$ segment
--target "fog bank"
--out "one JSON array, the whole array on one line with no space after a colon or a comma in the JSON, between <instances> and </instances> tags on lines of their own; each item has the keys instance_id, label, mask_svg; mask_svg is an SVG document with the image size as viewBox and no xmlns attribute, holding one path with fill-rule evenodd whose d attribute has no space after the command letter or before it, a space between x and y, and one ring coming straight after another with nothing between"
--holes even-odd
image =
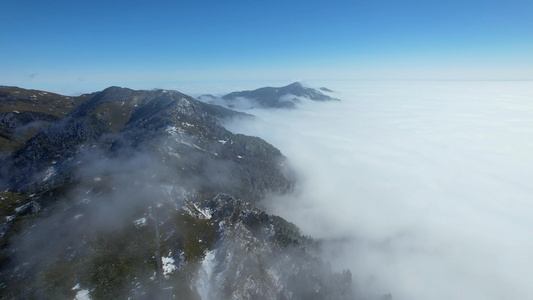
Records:
<instances>
[{"instance_id":1,"label":"fog bank","mask_svg":"<svg viewBox=\"0 0 533 300\"><path fill-rule=\"evenodd\" d=\"M330 94L343 101L326 103L304 103L295 110L251 110L258 120L228 124L230 130L261 137L280 149L287 157L299 176L299 184L293 194L271 199L267 203L270 211L296 223L307 234L328 240L326 257L336 269L350 268L361 297L391 293L395 299L524 299L533 296L533 286L529 283L533 275L533 240L531 236L533 225L533 85L529 82L360 82L327 83L327 87L338 92ZM310 83L319 88L320 83Z\"/></svg>"}]
</instances>

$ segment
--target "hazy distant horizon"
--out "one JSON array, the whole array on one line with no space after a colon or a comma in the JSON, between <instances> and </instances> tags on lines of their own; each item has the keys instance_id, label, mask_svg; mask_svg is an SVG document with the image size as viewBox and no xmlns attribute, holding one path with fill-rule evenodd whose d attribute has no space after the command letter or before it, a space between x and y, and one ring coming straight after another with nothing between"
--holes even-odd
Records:
<instances>
[{"instance_id":1,"label":"hazy distant horizon","mask_svg":"<svg viewBox=\"0 0 533 300\"><path fill-rule=\"evenodd\" d=\"M302 82L316 89L323 87L329 88L328 84L333 84L353 82L367 82L371 83L386 82L533 82L533 79L450 79L333 79L311 80L293 79L295 80L261 80L247 79L249 80L207 81L201 81L179 82L163 84L141 83L113 83L97 85L83 88L77 87L57 87L53 85L13 85L0 83L0 85L9 86L14 86L25 89L41 90L67 96L77 96L101 91L109 87L114 86L136 90L144 90L161 89L174 90L195 97L204 94L212 94L221 96L234 91L251 90L268 86L273 87L278 87L285 86L294 82Z\"/></svg>"},{"instance_id":2,"label":"hazy distant horizon","mask_svg":"<svg viewBox=\"0 0 533 300\"><path fill-rule=\"evenodd\" d=\"M338 1L334 3L318 1L209 1L205 2L164 0L154 3L142 1L67 1L53 2L3 1L0 11L2 46L0 50L0 83L72 94L90 92L114 85L138 89L164 88L173 90L187 82L214 82L249 79L270 83L280 79L284 82L347 78L352 79L388 80L423 79L496 80L500 79L533 80L533 2L526 0L465 1L453 0L385 2L377 1Z\"/></svg>"}]
</instances>

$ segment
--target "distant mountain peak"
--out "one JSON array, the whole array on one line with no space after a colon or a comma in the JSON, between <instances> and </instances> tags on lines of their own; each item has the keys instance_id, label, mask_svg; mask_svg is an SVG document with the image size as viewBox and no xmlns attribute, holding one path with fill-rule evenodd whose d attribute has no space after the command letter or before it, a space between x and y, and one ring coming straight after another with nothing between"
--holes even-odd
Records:
<instances>
[{"instance_id":1,"label":"distant mountain peak","mask_svg":"<svg viewBox=\"0 0 533 300\"><path fill-rule=\"evenodd\" d=\"M280 87L265 87L247 91L233 92L222 97L223 100L229 105L234 105L240 101L248 101L250 107L277 108L295 108L297 103L308 100L315 101L339 101L339 99L330 97L315 89L305 86L300 82L295 82L286 86Z\"/></svg>"},{"instance_id":2,"label":"distant mountain peak","mask_svg":"<svg viewBox=\"0 0 533 300\"><path fill-rule=\"evenodd\" d=\"M302 83L300 82L295 82L293 83L288 85L288 86L299 87L304 87Z\"/></svg>"}]
</instances>

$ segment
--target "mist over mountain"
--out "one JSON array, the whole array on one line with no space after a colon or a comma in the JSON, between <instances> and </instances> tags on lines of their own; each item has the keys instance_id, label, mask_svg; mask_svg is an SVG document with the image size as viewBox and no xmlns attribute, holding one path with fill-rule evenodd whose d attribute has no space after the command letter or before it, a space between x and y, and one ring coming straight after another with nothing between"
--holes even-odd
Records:
<instances>
[{"instance_id":1,"label":"mist over mountain","mask_svg":"<svg viewBox=\"0 0 533 300\"><path fill-rule=\"evenodd\" d=\"M37 299L177 299L208 300L231 299L484 300L533 299L533 54L533 0L493 1L168 1L3 1L0 7L0 120L0 300Z\"/></svg>"},{"instance_id":2,"label":"mist over mountain","mask_svg":"<svg viewBox=\"0 0 533 300\"><path fill-rule=\"evenodd\" d=\"M262 108L296 108L298 104L307 101L339 101L339 99L331 97L318 90L305 86L299 82L294 83L281 87L264 87L253 90L233 92L221 97L217 97L209 94L201 95L199 100L211 103L215 103L237 109ZM321 90L325 92L332 92L331 90L322 88Z\"/></svg>"},{"instance_id":3,"label":"mist over mountain","mask_svg":"<svg viewBox=\"0 0 533 300\"><path fill-rule=\"evenodd\" d=\"M166 299L176 297L191 299L351 299L355 297L350 270L335 272L319 257L321 243L301 234L295 225L260 209L265 196L286 194L294 187L295 177L288 161L278 149L259 138L230 132L222 124L230 120L255 118L248 114L201 102L180 92L168 90L135 90L113 87L88 95L72 98L46 92L5 87L1 93L2 157L0 163L1 215L3 219L0 236L0 293L4 299L32 298L47 299ZM29 127L33 131L20 135Z\"/></svg>"},{"instance_id":4,"label":"mist over mountain","mask_svg":"<svg viewBox=\"0 0 533 300\"><path fill-rule=\"evenodd\" d=\"M299 179L290 193L265 200L268 210L293 222L305 233L325 240L326 253L334 271L350 266L359 298L378 296L390 293L393 299L522 299L532 297L533 289L528 279L533 277L533 241L531 237L533 203L530 198L533 191L533 108L532 104L533 86L531 82L455 81L355 81L327 83L344 101L330 103L307 102L295 110L254 109L255 120L225 124L230 131L260 136L277 147L286 155Z\"/></svg>"},{"instance_id":5,"label":"mist over mountain","mask_svg":"<svg viewBox=\"0 0 533 300\"><path fill-rule=\"evenodd\" d=\"M529 141L533 131L530 82L386 82L326 83L342 101L303 101L293 109L253 106L239 106L239 112L208 103L217 96L208 96L200 101L174 90L135 90L113 87L86 96L84 101L73 101L65 96L45 98L47 106L38 100L48 92L12 88L2 96L1 116L0 209L0 294L4 298L89 299L168 299L174 295L187 299L458 299L527 299L532 292L528 279L533 276L531 231L533 150Z\"/></svg>"}]
</instances>

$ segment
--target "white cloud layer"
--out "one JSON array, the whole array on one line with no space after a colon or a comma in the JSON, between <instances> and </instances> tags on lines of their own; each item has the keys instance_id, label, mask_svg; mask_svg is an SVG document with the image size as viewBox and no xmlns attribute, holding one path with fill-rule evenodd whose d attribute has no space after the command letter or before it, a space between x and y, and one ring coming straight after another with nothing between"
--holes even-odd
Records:
<instances>
[{"instance_id":1,"label":"white cloud layer","mask_svg":"<svg viewBox=\"0 0 533 300\"><path fill-rule=\"evenodd\" d=\"M289 159L299 176L299 184L295 193L268 201L270 210L297 224L308 234L329 240L326 257L336 269L350 268L361 296L380 295L391 292L394 300L411 299L525 299L533 296L533 237L533 83L525 82L342 82L328 84L343 101L328 103L304 103L296 110L252 110L260 118L252 123L229 124L231 130L262 137L280 149Z\"/></svg>"}]
</instances>

